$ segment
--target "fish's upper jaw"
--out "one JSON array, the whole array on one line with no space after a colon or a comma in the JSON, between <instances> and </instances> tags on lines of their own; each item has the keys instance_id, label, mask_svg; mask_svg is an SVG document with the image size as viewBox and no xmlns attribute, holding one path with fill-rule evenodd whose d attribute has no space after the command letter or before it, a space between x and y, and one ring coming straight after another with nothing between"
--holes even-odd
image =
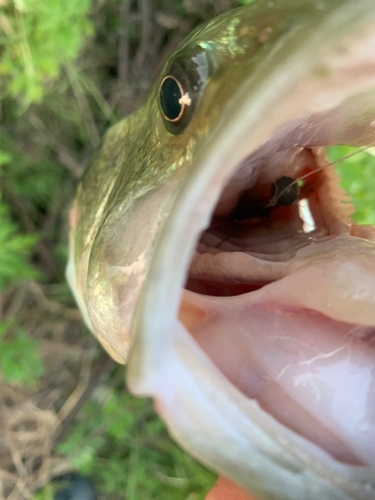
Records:
<instances>
[{"instance_id":1,"label":"fish's upper jaw","mask_svg":"<svg viewBox=\"0 0 375 500\"><path fill-rule=\"evenodd\" d=\"M283 61L284 66L248 90L243 87L226 119L215 129L185 180L161 232L137 307L134 325L135 335L129 358L129 386L134 393L152 396L172 435L190 453L218 472L226 474L260 499L336 500L375 499L374 412L370 405L374 388L374 312L375 282L373 229L357 227L349 219L350 206L342 206L341 192L338 198L332 172L326 171L307 197L322 198L309 206L315 227L309 236L297 204L285 209L267 203L263 193L249 211L249 223L235 211L244 190L255 191L259 178L260 192L283 175L301 174L312 159L312 171L323 159L320 146L343 143L359 146L374 142L375 39L373 30L375 11L368 2L359 2L355 5L369 15L358 22L362 36L344 36L349 17L332 35L332 26L324 25L319 34L332 50L327 54L316 40L306 43ZM248 178L239 168L250 159L262 161L268 157L273 163L275 178L262 179L250 165ZM297 161L286 164L291 169L284 172L285 162L277 162L276 156L286 152ZM271 234L276 224L284 235L272 248ZM253 286L253 291L230 292L232 284ZM357 71L355 86L345 85L343 77ZM339 59L346 44L350 44L350 57ZM321 79L320 64L330 69L329 76ZM219 201L226 186L230 186L225 198ZM233 190L229 182L239 173ZM269 231L262 235L262 221ZM280 94L274 97L275 84Z\"/></svg>"}]
</instances>

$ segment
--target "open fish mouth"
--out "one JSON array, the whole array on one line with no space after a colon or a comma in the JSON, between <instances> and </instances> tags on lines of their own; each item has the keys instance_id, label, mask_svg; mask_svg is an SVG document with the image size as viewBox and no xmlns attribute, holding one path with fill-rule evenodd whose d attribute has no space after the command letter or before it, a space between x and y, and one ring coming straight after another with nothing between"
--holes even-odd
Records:
<instances>
[{"instance_id":1,"label":"open fish mouth","mask_svg":"<svg viewBox=\"0 0 375 500\"><path fill-rule=\"evenodd\" d=\"M232 128L221 122L182 187L162 231L138 306L134 342L130 355L129 383L134 393L151 395L174 436L189 452L220 473L226 474L260 499L375 498L375 246L375 228L354 223L350 217L354 209L326 155L324 145L370 146L375 141L375 37L364 21L361 36L337 37L328 53L310 40L301 52L288 59L283 70L272 74L272 87L279 86L276 99L266 77L260 90L242 89L230 120ZM275 198L274 193L280 178L302 179L290 201ZM327 22L318 36L333 36Z\"/></svg>"},{"instance_id":2,"label":"open fish mouth","mask_svg":"<svg viewBox=\"0 0 375 500\"><path fill-rule=\"evenodd\" d=\"M329 163L323 150L292 147L262 160L247 158L228 183L214 211L211 225L203 233L193 255L180 307L179 319L224 375L246 396L257 401L262 408L290 429L313 442L342 462L354 465L375 464L375 423L371 406L375 390L372 377L375 352L375 263L373 257L375 246L375 229L371 226L357 226L348 216L353 209L346 194L338 185L338 177L332 166L320 171L318 167ZM276 204L265 209L269 203L271 187L282 176L291 178L305 175L312 172L294 203L286 206Z\"/></svg>"}]
</instances>

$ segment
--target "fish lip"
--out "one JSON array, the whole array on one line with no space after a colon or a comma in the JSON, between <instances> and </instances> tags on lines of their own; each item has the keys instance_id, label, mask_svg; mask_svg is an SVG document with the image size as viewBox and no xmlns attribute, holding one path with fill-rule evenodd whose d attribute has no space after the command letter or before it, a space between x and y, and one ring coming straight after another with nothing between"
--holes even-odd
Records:
<instances>
[{"instance_id":1,"label":"fish lip","mask_svg":"<svg viewBox=\"0 0 375 500\"><path fill-rule=\"evenodd\" d=\"M166 223L156 246L146 285L142 291L134 320L133 328L136 333L129 361L129 385L134 393L154 396L158 403L159 407L174 435L193 454L220 472L225 472L233 479L249 489L249 483L243 475L243 468L239 473L225 463L212 463L209 458L198 454L195 441L190 446L185 442L190 433L184 435L175 427L179 425L167 409L172 389L178 390L177 380L170 381L172 388L165 397L161 387L171 373L166 371L166 353L170 353L173 360L177 359L171 351L171 335L189 260L199 234L209 223L210 214L230 171L221 170L216 177L213 186L209 187L209 182L218 166L227 159L223 153L221 159L213 152L207 152L196 164L182 188L173 210ZM299 453L294 446L293 453L287 453L284 462L280 457L280 450L285 450L284 445L279 442L279 450L263 448L264 468L268 464L269 484L278 485L281 498L312 498L305 485L316 483L315 493L324 494L323 498L373 498L374 473L356 475L352 468L344 466L321 455L317 458L314 454ZM247 124L257 124L265 109L270 109L270 94L263 90L257 99L253 98L253 105ZM254 149L265 141L276 128L264 119L262 130L258 130L251 142ZM296 57L289 60L288 72L301 81L309 69ZM374 9L368 1L359 1L346 17L346 23L351 22L360 9L374 20ZM314 58L319 56L319 44L316 39L311 42L307 41L298 53L309 52ZM189 241L183 238L187 229L181 227L181 214L188 214ZM275 78L286 94L291 87L279 72ZM326 39L331 41L332 18L324 24ZM226 153L232 160L230 164L233 168L244 155L238 152L238 161L233 161L233 150ZM289 469L291 476L284 480L280 475L280 471ZM218 127L215 142L219 143L223 127ZM237 144L242 131L232 131ZM305 479L301 483L294 482L297 473ZM194 400L194 393L186 386L186 393ZM336 16L336 23L341 27L344 22ZM351 477L352 486L345 477L345 473ZM172 265L175 272L173 276L168 271ZM267 432L262 434L262 439L266 439ZM335 486L327 484L328 478ZM337 29L335 37L341 32ZM335 488L340 492L338 497ZM182 339L181 344L187 341ZM192 378L197 381L192 373Z\"/></svg>"}]
</instances>

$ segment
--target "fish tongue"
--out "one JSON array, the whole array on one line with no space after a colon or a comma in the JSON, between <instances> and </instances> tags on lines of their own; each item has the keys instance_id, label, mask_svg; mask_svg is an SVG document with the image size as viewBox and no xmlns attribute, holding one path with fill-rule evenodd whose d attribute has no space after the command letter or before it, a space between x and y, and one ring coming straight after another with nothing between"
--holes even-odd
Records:
<instances>
[{"instance_id":1,"label":"fish tongue","mask_svg":"<svg viewBox=\"0 0 375 500\"><path fill-rule=\"evenodd\" d=\"M374 243L361 238L343 236L322 241L303 250L289 270L287 275L257 291L233 297L211 297L185 292L180 317L187 326L186 315L190 318L189 329L194 337L228 379L249 397L257 399L260 405L285 425L313 441L341 461L354 464L375 464L375 345L375 280Z\"/></svg>"},{"instance_id":2,"label":"fish tongue","mask_svg":"<svg viewBox=\"0 0 375 500\"><path fill-rule=\"evenodd\" d=\"M267 292L267 299L279 302L291 307L299 307L312 309L321 313L332 319L363 325L375 326L375 242L346 235L328 238L302 249L290 268L290 273L281 280L274 283Z\"/></svg>"}]
</instances>

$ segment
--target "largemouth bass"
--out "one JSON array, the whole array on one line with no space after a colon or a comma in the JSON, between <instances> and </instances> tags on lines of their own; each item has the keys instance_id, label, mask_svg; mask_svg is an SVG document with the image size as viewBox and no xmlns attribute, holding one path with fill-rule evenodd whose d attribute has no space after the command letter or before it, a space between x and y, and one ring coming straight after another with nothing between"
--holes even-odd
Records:
<instances>
[{"instance_id":1,"label":"largemouth bass","mask_svg":"<svg viewBox=\"0 0 375 500\"><path fill-rule=\"evenodd\" d=\"M375 499L375 228L352 222L353 205L340 187L334 164L329 167L324 145L372 146L375 141L375 4L373 0L262 0L223 15L193 33L167 63L143 107L109 130L83 176L72 211L68 278L86 322L108 353L119 363L128 363L128 384L133 394L152 397L173 438L189 453L216 472L227 476L260 500L323 500Z\"/></svg>"}]
</instances>

